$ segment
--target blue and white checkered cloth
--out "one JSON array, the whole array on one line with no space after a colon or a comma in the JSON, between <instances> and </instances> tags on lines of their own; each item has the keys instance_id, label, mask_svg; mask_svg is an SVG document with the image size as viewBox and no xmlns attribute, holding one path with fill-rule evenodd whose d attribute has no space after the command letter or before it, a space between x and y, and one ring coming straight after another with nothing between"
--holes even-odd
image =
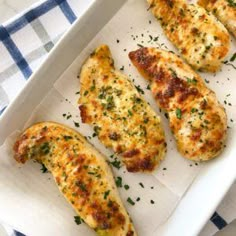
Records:
<instances>
[{"instance_id":1,"label":"blue and white checkered cloth","mask_svg":"<svg viewBox=\"0 0 236 236\"><path fill-rule=\"evenodd\" d=\"M31 7L30 9L13 19L0 26L0 116L6 107L16 96L19 93L26 83L31 74L37 69L47 56L48 53L53 47L64 33L82 12L84 12L88 6L93 0L48 0L39 3ZM213 235L219 230L220 230L236 218L236 184L234 184L227 195L224 199L203 230L200 235L203 236L208 236ZM13 235L22 236L22 234L13 230L9 227L5 226L9 235Z\"/></svg>"}]
</instances>

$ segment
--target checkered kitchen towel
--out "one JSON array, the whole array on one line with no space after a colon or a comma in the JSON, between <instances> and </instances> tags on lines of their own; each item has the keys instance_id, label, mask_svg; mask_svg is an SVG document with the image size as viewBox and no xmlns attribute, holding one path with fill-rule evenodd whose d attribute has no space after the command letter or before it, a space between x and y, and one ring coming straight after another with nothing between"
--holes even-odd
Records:
<instances>
[{"instance_id":1,"label":"checkered kitchen towel","mask_svg":"<svg viewBox=\"0 0 236 236\"><path fill-rule=\"evenodd\" d=\"M49 52L63 34L77 18L88 6L94 0L46 0L35 5L29 10L3 25L0 25L0 115L7 106L21 90L34 70L37 69L46 57ZM236 218L236 185L235 183L219 207L208 222L200 235L203 236L208 236L213 235L219 230L225 227L229 223ZM22 235L22 234L11 229L10 227L6 226L7 232L11 235Z\"/></svg>"}]
</instances>

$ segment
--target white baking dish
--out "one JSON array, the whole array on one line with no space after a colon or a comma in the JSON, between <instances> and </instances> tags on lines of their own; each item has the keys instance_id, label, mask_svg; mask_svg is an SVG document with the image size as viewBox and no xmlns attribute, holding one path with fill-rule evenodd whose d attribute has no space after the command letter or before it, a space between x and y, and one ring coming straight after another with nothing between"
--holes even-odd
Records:
<instances>
[{"instance_id":1,"label":"white baking dish","mask_svg":"<svg viewBox=\"0 0 236 236\"><path fill-rule=\"evenodd\" d=\"M88 11L79 18L67 34L61 40L49 55L47 60L43 64L33 75L21 93L17 97L0 118L0 146L4 141L13 131L22 129L34 109L48 93L56 81L72 63L76 58L103 27L122 6L127 1L123 0L109 1L111 0L97 0L89 7ZM160 228L156 235L165 236L170 235L185 236L197 235L200 231L215 209L229 189L236 177L236 161L235 157L236 153L236 148L235 125L231 125L230 136L225 150L221 157L203 165L199 174L184 196L171 216ZM177 169L176 174L181 175ZM130 16L132 19L133 11Z\"/></svg>"}]
</instances>

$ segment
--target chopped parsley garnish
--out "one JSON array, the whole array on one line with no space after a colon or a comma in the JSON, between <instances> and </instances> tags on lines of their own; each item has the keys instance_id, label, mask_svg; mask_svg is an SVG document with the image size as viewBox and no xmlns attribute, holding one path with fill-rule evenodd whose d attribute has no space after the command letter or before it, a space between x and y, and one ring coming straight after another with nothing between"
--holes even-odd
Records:
<instances>
[{"instance_id":1,"label":"chopped parsley garnish","mask_svg":"<svg viewBox=\"0 0 236 236\"><path fill-rule=\"evenodd\" d=\"M205 48L205 51L208 51L212 46L212 44L209 44L211 45L207 45Z\"/></svg>"},{"instance_id":2,"label":"chopped parsley garnish","mask_svg":"<svg viewBox=\"0 0 236 236\"><path fill-rule=\"evenodd\" d=\"M138 86L135 85L136 88L140 94L144 94L144 91L140 88L139 84Z\"/></svg>"},{"instance_id":3,"label":"chopped parsley garnish","mask_svg":"<svg viewBox=\"0 0 236 236\"><path fill-rule=\"evenodd\" d=\"M230 62L233 62L236 58L236 52L235 52L230 59Z\"/></svg>"},{"instance_id":4,"label":"chopped parsley garnish","mask_svg":"<svg viewBox=\"0 0 236 236\"><path fill-rule=\"evenodd\" d=\"M122 94L122 90L116 89L114 91L117 96L120 96Z\"/></svg>"},{"instance_id":5,"label":"chopped parsley garnish","mask_svg":"<svg viewBox=\"0 0 236 236\"><path fill-rule=\"evenodd\" d=\"M195 108L192 108L191 110L191 114L192 113L199 111Z\"/></svg>"},{"instance_id":6,"label":"chopped parsley garnish","mask_svg":"<svg viewBox=\"0 0 236 236\"><path fill-rule=\"evenodd\" d=\"M74 137L65 135L62 137L66 140L65 141L71 140L69 139L74 139L72 138Z\"/></svg>"},{"instance_id":7,"label":"chopped parsley garnish","mask_svg":"<svg viewBox=\"0 0 236 236\"><path fill-rule=\"evenodd\" d=\"M41 144L40 149L41 152L45 155L49 154L50 152L50 147L48 142L43 142L45 143Z\"/></svg>"},{"instance_id":8,"label":"chopped parsley garnish","mask_svg":"<svg viewBox=\"0 0 236 236\"><path fill-rule=\"evenodd\" d=\"M105 104L105 108L108 110L110 110L115 107L115 105L114 101L113 96L108 96L107 100L106 98L107 103Z\"/></svg>"},{"instance_id":9,"label":"chopped parsley garnish","mask_svg":"<svg viewBox=\"0 0 236 236\"><path fill-rule=\"evenodd\" d=\"M138 43L137 46L141 48L145 47L143 45Z\"/></svg>"},{"instance_id":10,"label":"chopped parsley garnish","mask_svg":"<svg viewBox=\"0 0 236 236\"><path fill-rule=\"evenodd\" d=\"M110 93L109 91L113 88L111 86L107 86L107 87L102 86L100 90L100 92L98 96L99 99L105 99L106 95Z\"/></svg>"},{"instance_id":11,"label":"chopped parsley garnish","mask_svg":"<svg viewBox=\"0 0 236 236\"><path fill-rule=\"evenodd\" d=\"M187 78L187 82L188 84L192 84L196 85L197 83L197 81L194 77L193 79Z\"/></svg>"},{"instance_id":12,"label":"chopped parsley garnish","mask_svg":"<svg viewBox=\"0 0 236 236\"><path fill-rule=\"evenodd\" d=\"M155 37L153 40L154 42L158 41L159 37L159 36Z\"/></svg>"},{"instance_id":13,"label":"chopped parsley garnish","mask_svg":"<svg viewBox=\"0 0 236 236\"><path fill-rule=\"evenodd\" d=\"M175 72L172 68L168 69L171 71L171 74L173 78L177 78L178 77L176 71Z\"/></svg>"},{"instance_id":14,"label":"chopped parsley garnish","mask_svg":"<svg viewBox=\"0 0 236 236\"><path fill-rule=\"evenodd\" d=\"M156 203L152 200L149 202L152 204Z\"/></svg>"},{"instance_id":15,"label":"chopped parsley garnish","mask_svg":"<svg viewBox=\"0 0 236 236\"><path fill-rule=\"evenodd\" d=\"M101 129L99 126L94 126L94 128L93 129L96 135L96 136L100 134L99 133Z\"/></svg>"},{"instance_id":16,"label":"chopped parsley garnish","mask_svg":"<svg viewBox=\"0 0 236 236\"><path fill-rule=\"evenodd\" d=\"M131 116L134 114L130 111L132 110L128 110L128 115Z\"/></svg>"},{"instance_id":17,"label":"chopped parsley garnish","mask_svg":"<svg viewBox=\"0 0 236 236\"><path fill-rule=\"evenodd\" d=\"M110 193L110 190L109 190L105 192L104 193L104 199L108 199L107 198Z\"/></svg>"},{"instance_id":18,"label":"chopped parsley garnish","mask_svg":"<svg viewBox=\"0 0 236 236\"><path fill-rule=\"evenodd\" d=\"M136 200L137 202L140 201L140 197L139 196Z\"/></svg>"},{"instance_id":19,"label":"chopped parsley garnish","mask_svg":"<svg viewBox=\"0 0 236 236\"><path fill-rule=\"evenodd\" d=\"M140 130L141 130L139 134L139 136L146 136L147 132L145 127L141 125L140 126Z\"/></svg>"},{"instance_id":20,"label":"chopped parsley garnish","mask_svg":"<svg viewBox=\"0 0 236 236\"><path fill-rule=\"evenodd\" d=\"M76 127L80 127L80 124L79 123L74 121L75 128Z\"/></svg>"},{"instance_id":21,"label":"chopped parsley garnish","mask_svg":"<svg viewBox=\"0 0 236 236\"><path fill-rule=\"evenodd\" d=\"M90 87L90 91L94 91L95 89L95 85L93 85Z\"/></svg>"},{"instance_id":22,"label":"chopped parsley garnish","mask_svg":"<svg viewBox=\"0 0 236 236\"><path fill-rule=\"evenodd\" d=\"M95 175L97 173L93 172L88 172L89 175Z\"/></svg>"},{"instance_id":23,"label":"chopped parsley garnish","mask_svg":"<svg viewBox=\"0 0 236 236\"><path fill-rule=\"evenodd\" d=\"M121 162L116 159L114 161L110 162L109 163L114 167L118 169L122 168L121 167Z\"/></svg>"},{"instance_id":24,"label":"chopped parsley garnish","mask_svg":"<svg viewBox=\"0 0 236 236\"><path fill-rule=\"evenodd\" d=\"M84 95L85 97L88 93L87 89L84 93Z\"/></svg>"},{"instance_id":25,"label":"chopped parsley garnish","mask_svg":"<svg viewBox=\"0 0 236 236\"><path fill-rule=\"evenodd\" d=\"M143 122L146 124L149 122L149 118L144 118Z\"/></svg>"},{"instance_id":26,"label":"chopped parsley garnish","mask_svg":"<svg viewBox=\"0 0 236 236\"><path fill-rule=\"evenodd\" d=\"M143 182L142 184L140 181L139 185L143 188L144 188Z\"/></svg>"},{"instance_id":27,"label":"chopped parsley garnish","mask_svg":"<svg viewBox=\"0 0 236 236\"><path fill-rule=\"evenodd\" d=\"M128 190L130 188L129 185L125 184L127 185L124 185L125 190Z\"/></svg>"},{"instance_id":28,"label":"chopped parsley garnish","mask_svg":"<svg viewBox=\"0 0 236 236\"><path fill-rule=\"evenodd\" d=\"M74 220L77 225L79 225L84 222L82 218L78 216L74 216Z\"/></svg>"},{"instance_id":29,"label":"chopped parsley garnish","mask_svg":"<svg viewBox=\"0 0 236 236\"><path fill-rule=\"evenodd\" d=\"M201 121L203 114L204 116L204 112L203 111L198 113L200 119Z\"/></svg>"},{"instance_id":30,"label":"chopped parsley garnish","mask_svg":"<svg viewBox=\"0 0 236 236\"><path fill-rule=\"evenodd\" d=\"M232 7L236 8L236 2L233 0L226 0L228 1L228 5Z\"/></svg>"},{"instance_id":31,"label":"chopped parsley garnish","mask_svg":"<svg viewBox=\"0 0 236 236\"><path fill-rule=\"evenodd\" d=\"M116 181L116 186L121 188L123 186L122 183L122 178L118 176L118 178L117 176L115 183Z\"/></svg>"},{"instance_id":32,"label":"chopped parsley garnish","mask_svg":"<svg viewBox=\"0 0 236 236\"><path fill-rule=\"evenodd\" d=\"M131 204L131 205L135 205L135 203L129 196L127 199L127 202Z\"/></svg>"},{"instance_id":33,"label":"chopped parsley garnish","mask_svg":"<svg viewBox=\"0 0 236 236\"><path fill-rule=\"evenodd\" d=\"M183 118L182 117L182 113L181 109L177 108L176 111L176 117L179 119Z\"/></svg>"},{"instance_id":34,"label":"chopped parsley garnish","mask_svg":"<svg viewBox=\"0 0 236 236\"><path fill-rule=\"evenodd\" d=\"M84 192L86 192L86 190L87 192L86 185L80 181L77 181L76 183L76 187L77 186Z\"/></svg>"},{"instance_id":35,"label":"chopped parsley garnish","mask_svg":"<svg viewBox=\"0 0 236 236\"><path fill-rule=\"evenodd\" d=\"M147 42L149 43L153 40L153 36L151 35L149 35L150 40Z\"/></svg>"},{"instance_id":36,"label":"chopped parsley garnish","mask_svg":"<svg viewBox=\"0 0 236 236\"><path fill-rule=\"evenodd\" d=\"M135 95L132 97L133 102L136 103L140 104L142 101L143 100Z\"/></svg>"},{"instance_id":37,"label":"chopped parsley garnish","mask_svg":"<svg viewBox=\"0 0 236 236\"><path fill-rule=\"evenodd\" d=\"M41 168L42 173L47 173L48 171L48 170L44 164L40 164L42 165Z\"/></svg>"},{"instance_id":38,"label":"chopped parsley garnish","mask_svg":"<svg viewBox=\"0 0 236 236\"><path fill-rule=\"evenodd\" d=\"M123 65L120 69L122 72L124 70L124 66Z\"/></svg>"}]
</instances>

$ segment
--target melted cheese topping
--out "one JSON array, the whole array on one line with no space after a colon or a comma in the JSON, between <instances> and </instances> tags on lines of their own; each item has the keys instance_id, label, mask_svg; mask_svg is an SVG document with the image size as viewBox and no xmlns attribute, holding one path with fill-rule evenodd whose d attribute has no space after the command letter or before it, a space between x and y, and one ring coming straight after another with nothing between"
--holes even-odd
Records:
<instances>
[{"instance_id":1,"label":"melted cheese topping","mask_svg":"<svg viewBox=\"0 0 236 236\"><path fill-rule=\"evenodd\" d=\"M154 112L127 77L114 69L113 61L108 47L104 45L98 48L83 65L80 76L81 85L80 98L79 103L81 104L80 109L83 122L94 125L94 130L101 142L108 147L112 147L115 152L122 154L122 159L129 172L148 171L152 171L157 166L163 158L166 151L166 146L164 134L160 121L160 117Z\"/></svg>"},{"instance_id":2,"label":"melted cheese topping","mask_svg":"<svg viewBox=\"0 0 236 236\"><path fill-rule=\"evenodd\" d=\"M227 125L227 119L225 111L223 107L217 100L215 93L205 86L202 78L197 74L186 64L174 54L169 52L152 48L142 48L128 54L132 62L143 76L151 82L151 89L155 99L160 107L168 112L170 127L176 139L178 149L182 155L192 160L201 161L212 159L222 151L226 137Z\"/></svg>"},{"instance_id":3,"label":"melted cheese topping","mask_svg":"<svg viewBox=\"0 0 236 236\"><path fill-rule=\"evenodd\" d=\"M34 125L26 130L19 138L15 144L14 148L15 154L15 159L19 162L23 163L29 159L34 159L41 163L43 163L52 174L60 190L73 207L79 216L92 228L96 231L98 235L107 235L131 236L136 234L130 219L119 197L111 171L103 156L96 150L78 133L73 130L59 124L48 122L42 122Z\"/></svg>"},{"instance_id":4,"label":"melted cheese topping","mask_svg":"<svg viewBox=\"0 0 236 236\"><path fill-rule=\"evenodd\" d=\"M200 5L206 9L214 14L225 26L233 35L235 38L236 36L236 1L234 0L199 0L198 3Z\"/></svg>"},{"instance_id":5,"label":"melted cheese topping","mask_svg":"<svg viewBox=\"0 0 236 236\"><path fill-rule=\"evenodd\" d=\"M194 69L212 72L217 71L220 67L222 61L228 53L230 40L229 35L223 25L216 20L214 16L210 14L203 8L197 5L189 4L182 0L148 0L153 14L160 22L166 35L178 49L181 53L183 57Z\"/></svg>"}]
</instances>

